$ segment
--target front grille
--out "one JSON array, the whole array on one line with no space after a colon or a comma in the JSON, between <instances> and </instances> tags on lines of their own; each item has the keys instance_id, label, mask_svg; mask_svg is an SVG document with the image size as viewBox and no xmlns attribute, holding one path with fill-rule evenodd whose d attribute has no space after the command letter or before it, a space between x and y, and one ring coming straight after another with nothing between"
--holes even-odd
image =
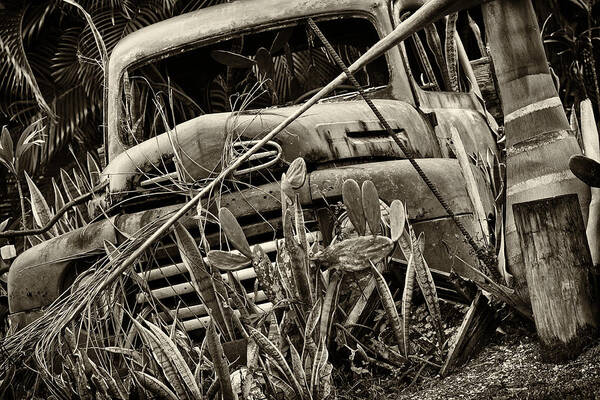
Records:
<instances>
[{"instance_id":1,"label":"front grille","mask_svg":"<svg viewBox=\"0 0 600 400\"><path fill-rule=\"evenodd\" d=\"M199 296L195 291L186 268L181 261L177 247L172 238L167 238L158 244L146 262L140 264L137 272L139 277L143 279L147 285L147 290L137 294L136 301L141 306L153 304L156 309L170 320L176 315L187 332L205 328L208 321L208 314ZM255 215L253 224L245 218L243 227L251 246L260 245L273 263L276 257L277 240L282 238L281 218L261 220ZM260 311L265 312L271 310L273 306L259 286L255 295L256 274L252 266L232 273L242 284L246 290L250 299L255 303ZM321 241L321 236L317 228L317 222L313 211L305 210L305 220L310 242ZM207 233L211 229L218 229L218 226L206 227L207 237L211 243L211 249L217 249L224 246L225 242L219 232ZM191 232L196 238L198 243L199 232ZM227 274L223 272L222 277L227 282Z\"/></svg>"}]
</instances>

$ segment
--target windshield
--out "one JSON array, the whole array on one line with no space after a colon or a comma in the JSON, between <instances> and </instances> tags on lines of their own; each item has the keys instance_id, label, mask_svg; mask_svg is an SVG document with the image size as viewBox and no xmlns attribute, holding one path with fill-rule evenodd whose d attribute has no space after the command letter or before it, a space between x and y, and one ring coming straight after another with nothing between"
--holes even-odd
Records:
<instances>
[{"instance_id":1,"label":"windshield","mask_svg":"<svg viewBox=\"0 0 600 400\"><path fill-rule=\"evenodd\" d=\"M290 105L304 101L314 92L334 79L341 71L317 37L312 32L304 19L278 28L237 35L209 45L161 60L129 72L124 87L125 114L131 122L131 127L137 140L143 140L165 130L165 124L173 125L207 113L251 110L274 106ZM334 19L316 21L320 28L346 64L351 64L379 39L376 29L368 19L354 16L339 16ZM386 59L382 56L354 75L364 88L385 87L390 79ZM343 86L332 95L355 90L348 86Z\"/></svg>"}]
</instances>

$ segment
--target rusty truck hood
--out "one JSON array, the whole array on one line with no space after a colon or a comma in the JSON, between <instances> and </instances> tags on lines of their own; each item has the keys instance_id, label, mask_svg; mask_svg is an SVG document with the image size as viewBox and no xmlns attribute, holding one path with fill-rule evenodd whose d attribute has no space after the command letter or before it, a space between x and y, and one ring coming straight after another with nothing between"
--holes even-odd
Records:
<instances>
[{"instance_id":1,"label":"rusty truck hood","mask_svg":"<svg viewBox=\"0 0 600 400\"><path fill-rule=\"evenodd\" d=\"M192 181L217 175L222 166L225 144L237 141L247 141L261 138L296 110L297 106L264 109L256 112L206 114L181 124L171 131L144 142L125 151L115 158L103 172L103 179L110 180L110 193L117 193L134 189L134 180L141 172L146 171L177 154ZM307 112L293 122L273 140L281 147L281 161L288 163L299 157L303 157L307 163L315 165L335 161L368 157L385 158L405 158L391 137L387 135L364 101L352 100L319 103L315 105ZM409 149L420 158L440 157L440 149L433 130L414 107L404 101L375 99L375 104Z\"/></svg>"}]
</instances>

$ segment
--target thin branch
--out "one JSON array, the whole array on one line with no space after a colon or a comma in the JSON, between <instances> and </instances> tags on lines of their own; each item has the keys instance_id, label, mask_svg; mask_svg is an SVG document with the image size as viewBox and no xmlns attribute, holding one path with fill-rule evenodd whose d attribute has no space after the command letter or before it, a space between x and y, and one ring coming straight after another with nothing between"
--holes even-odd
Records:
<instances>
[{"instance_id":1,"label":"thin branch","mask_svg":"<svg viewBox=\"0 0 600 400\"><path fill-rule=\"evenodd\" d=\"M13 230L0 232L0 238L9 238L27 236L43 234L49 230L68 210L88 200L95 193L107 187L108 181L97 186L90 191L78 197L67 203L49 220L47 224L40 228L27 230Z\"/></svg>"}]
</instances>

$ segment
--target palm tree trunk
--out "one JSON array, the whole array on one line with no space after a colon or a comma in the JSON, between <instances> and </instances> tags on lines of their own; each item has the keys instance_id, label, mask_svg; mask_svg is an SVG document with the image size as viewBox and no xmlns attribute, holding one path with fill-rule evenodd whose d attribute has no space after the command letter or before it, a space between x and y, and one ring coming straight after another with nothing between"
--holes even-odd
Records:
<instances>
[{"instance_id":1,"label":"palm tree trunk","mask_svg":"<svg viewBox=\"0 0 600 400\"><path fill-rule=\"evenodd\" d=\"M570 155L581 153L577 140L569 131L570 127L550 73L542 43L537 19L530 0L496 0L482 5L486 30L502 102L505 125L507 161L507 201L505 222L507 263L515 278L517 292L524 301L529 301L524 265L513 215L513 204L573 193L578 194L585 221L590 195L590 189L569 171L568 162Z\"/></svg>"}]
</instances>

